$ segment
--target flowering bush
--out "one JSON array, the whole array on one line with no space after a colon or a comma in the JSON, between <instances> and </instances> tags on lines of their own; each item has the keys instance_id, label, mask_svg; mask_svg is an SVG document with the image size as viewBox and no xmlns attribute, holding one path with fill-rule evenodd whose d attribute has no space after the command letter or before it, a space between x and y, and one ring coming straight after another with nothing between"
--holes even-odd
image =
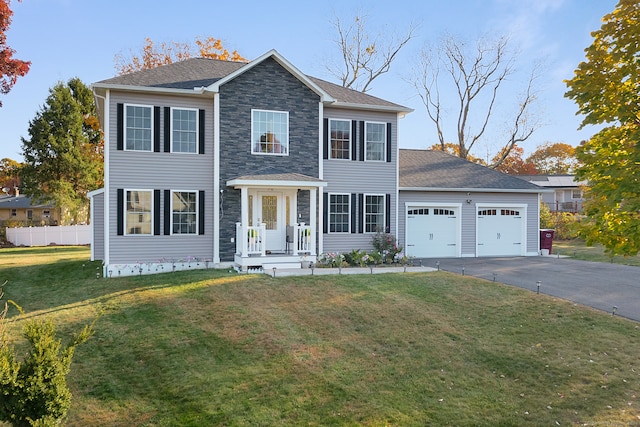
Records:
<instances>
[{"instance_id":1,"label":"flowering bush","mask_svg":"<svg viewBox=\"0 0 640 427\"><path fill-rule=\"evenodd\" d=\"M402 247L397 245L397 240L393 234L387 233L383 233L379 232L374 235L372 239L372 244L374 248L381 256L383 262L391 263L395 261L397 254L402 253Z\"/></svg>"},{"instance_id":2,"label":"flowering bush","mask_svg":"<svg viewBox=\"0 0 640 427\"><path fill-rule=\"evenodd\" d=\"M339 253L335 252L329 252L322 255L318 258L318 267L341 267L345 266L345 259L343 255Z\"/></svg>"}]
</instances>

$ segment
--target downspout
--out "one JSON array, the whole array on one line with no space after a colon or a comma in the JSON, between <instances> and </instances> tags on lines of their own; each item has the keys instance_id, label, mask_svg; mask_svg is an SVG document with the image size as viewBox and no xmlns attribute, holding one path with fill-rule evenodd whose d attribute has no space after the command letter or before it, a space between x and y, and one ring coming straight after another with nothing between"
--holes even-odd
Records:
<instances>
[{"instance_id":1,"label":"downspout","mask_svg":"<svg viewBox=\"0 0 640 427\"><path fill-rule=\"evenodd\" d=\"M316 213L315 213L318 219L317 222L318 225L317 230L318 242L317 240L318 250L317 256L323 254L323 232L324 226L323 222L324 218L323 214L324 210L323 201L324 187L320 186L317 194L318 200ZM319 179L323 180L323 145L324 141L323 132L324 132L323 121L324 117L323 102L319 101L319 118L318 129L320 130L319 135L318 151L319 167Z\"/></svg>"}]
</instances>

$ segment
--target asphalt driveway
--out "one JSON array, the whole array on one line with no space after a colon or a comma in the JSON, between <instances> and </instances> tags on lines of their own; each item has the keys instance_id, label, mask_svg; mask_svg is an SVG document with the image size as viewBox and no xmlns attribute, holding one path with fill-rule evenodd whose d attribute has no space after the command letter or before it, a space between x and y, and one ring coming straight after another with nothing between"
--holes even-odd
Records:
<instances>
[{"instance_id":1,"label":"asphalt driveway","mask_svg":"<svg viewBox=\"0 0 640 427\"><path fill-rule=\"evenodd\" d=\"M439 261L439 268L446 271L492 280L498 282L523 288L536 292L538 287L536 282L540 281L540 293L554 296L611 313L616 306L616 314L640 322L640 267L575 260L571 258L559 258L555 256L491 258L462 258L422 259L422 265L426 267L436 267Z\"/></svg>"}]
</instances>

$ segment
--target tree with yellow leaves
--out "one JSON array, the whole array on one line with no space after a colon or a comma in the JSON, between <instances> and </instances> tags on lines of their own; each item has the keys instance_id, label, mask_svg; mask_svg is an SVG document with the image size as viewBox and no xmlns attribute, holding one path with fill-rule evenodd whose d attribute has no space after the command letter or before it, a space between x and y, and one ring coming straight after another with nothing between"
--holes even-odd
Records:
<instances>
[{"instance_id":1,"label":"tree with yellow leaves","mask_svg":"<svg viewBox=\"0 0 640 427\"><path fill-rule=\"evenodd\" d=\"M636 0L620 0L613 12L604 16L601 28L592 33L594 43L586 49L586 60L580 63L573 78L567 81L568 90L564 96L577 102L579 114L585 115L581 125L601 125L606 126L576 149L576 156L581 164L576 170L578 179L588 181L589 187L585 193L586 201L584 205L586 219L582 221L581 234L590 243L602 243L610 254L635 255L640 251L640 132L640 70L638 58L640 54L640 3Z\"/></svg>"},{"instance_id":2,"label":"tree with yellow leaves","mask_svg":"<svg viewBox=\"0 0 640 427\"><path fill-rule=\"evenodd\" d=\"M185 43L174 42L170 43L163 42L158 46L149 38L145 38L145 43L140 54L132 54L128 57L121 53L116 55L115 60L115 67L118 74L121 75L152 68L184 60L196 56L206 58L240 62L246 62L246 59L240 55L237 51L230 52L224 48L221 40L213 37L208 37L204 40L199 37L195 40L195 46Z\"/></svg>"}]
</instances>

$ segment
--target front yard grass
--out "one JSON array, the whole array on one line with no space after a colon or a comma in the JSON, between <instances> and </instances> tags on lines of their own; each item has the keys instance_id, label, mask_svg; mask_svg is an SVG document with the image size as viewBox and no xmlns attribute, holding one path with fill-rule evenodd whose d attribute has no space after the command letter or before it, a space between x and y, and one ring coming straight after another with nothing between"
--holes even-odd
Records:
<instances>
[{"instance_id":1,"label":"front yard grass","mask_svg":"<svg viewBox=\"0 0 640 427\"><path fill-rule=\"evenodd\" d=\"M598 244L590 246L587 246L583 240L577 239L572 240L556 241L553 242L553 254L561 253L559 254L573 257L577 259L598 262L603 262L621 264L625 265L640 266L640 256L616 256L612 257L606 253L604 247Z\"/></svg>"},{"instance_id":2,"label":"front yard grass","mask_svg":"<svg viewBox=\"0 0 640 427\"><path fill-rule=\"evenodd\" d=\"M264 275L236 275L225 270L191 271L112 279L95 279L95 270L101 265L89 262L87 249L48 248L39 253L0 250L0 281L9 280L5 295L25 307L26 316L49 316L62 332L77 330L100 312L94 337L77 349L69 380L74 396L67 426L200 426L207 425L246 426L296 425L443 426L640 425L640 324L547 296L483 280L444 272L270 278ZM25 318L11 311L10 337L17 338ZM14 257L26 259L19 266L4 261Z\"/></svg>"}]
</instances>

